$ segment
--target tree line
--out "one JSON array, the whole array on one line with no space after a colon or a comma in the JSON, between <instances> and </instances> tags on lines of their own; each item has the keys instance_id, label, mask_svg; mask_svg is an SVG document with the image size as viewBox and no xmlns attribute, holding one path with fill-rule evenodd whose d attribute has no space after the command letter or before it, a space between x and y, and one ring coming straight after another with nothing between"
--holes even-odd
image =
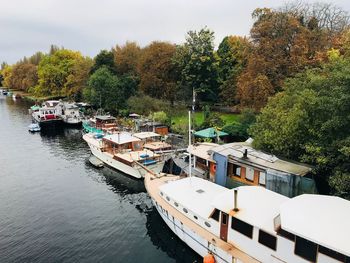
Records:
<instances>
[{"instance_id":1,"label":"tree line","mask_svg":"<svg viewBox=\"0 0 350 263\"><path fill-rule=\"evenodd\" d=\"M255 124L251 125L253 118L248 116L247 120L229 125L228 129L240 135L241 131L246 131L254 137L257 148L296 160L307 162L315 166L315 173L321 183L332 192L350 198L350 79L350 34L348 13L332 4L317 3L290 2L279 8L257 8L252 12L253 23L249 36L226 36L216 49L214 43L214 32L205 27L197 31L188 31L184 44L178 45L168 42L155 41L144 47L140 47L136 42L127 42L123 45L118 45L109 50L103 50L94 58L85 57L79 52L53 46L47 54L39 52L28 58L24 58L13 65L1 64L2 85L31 93L37 96L58 96L69 97L76 100L84 100L115 113L122 113L129 110L147 114L151 111L161 110L165 103L174 107L181 102L191 100L194 92L199 104L217 104L226 105L241 110L250 109L257 113Z\"/></svg>"}]
</instances>

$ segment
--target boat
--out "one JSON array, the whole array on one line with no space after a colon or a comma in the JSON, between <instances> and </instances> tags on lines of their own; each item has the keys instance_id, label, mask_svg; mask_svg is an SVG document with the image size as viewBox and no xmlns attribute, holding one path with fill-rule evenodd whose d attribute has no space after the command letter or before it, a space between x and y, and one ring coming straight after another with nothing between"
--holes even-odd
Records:
<instances>
[{"instance_id":1,"label":"boat","mask_svg":"<svg viewBox=\"0 0 350 263\"><path fill-rule=\"evenodd\" d=\"M2 94L5 95L9 94L8 93L8 91L4 89L3 91L2 89Z\"/></svg>"},{"instance_id":2,"label":"boat","mask_svg":"<svg viewBox=\"0 0 350 263\"><path fill-rule=\"evenodd\" d=\"M117 129L116 118L110 115L96 115L96 116L87 120L83 121L83 128L85 132L90 133L97 133L101 134L116 131Z\"/></svg>"},{"instance_id":3,"label":"boat","mask_svg":"<svg viewBox=\"0 0 350 263\"><path fill-rule=\"evenodd\" d=\"M58 115L61 119L62 117L63 122L68 125L80 126L82 123L82 117L78 106L74 104L76 103L63 102L59 102L55 107Z\"/></svg>"},{"instance_id":4,"label":"boat","mask_svg":"<svg viewBox=\"0 0 350 263\"><path fill-rule=\"evenodd\" d=\"M35 105L31 106L28 110L29 114L31 114L32 116L33 112L35 112L39 111L40 107L39 105Z\"/></svg>"},{"instance_id":5,"label":"boat","mask_svg":"<svg viewBox=\"0 0 350 263\"><path fill-rule=\"evenodd\" d=\"M48 100L50 101L45 101L38 111L36 111L32 112L32 116L33 120L39 124L41 128L48 127L54 127L54 126L62 124L62 118L58 115L57 110L55 107L59 102L60 101L52 100Z\"/></svg>"},{"instance_id":6,"label":"boat","mask_svg":"<svg viewBox=\"0 0 350 263\"><path fill-rule=\"evenodd\" d=\"M89 160L90 163L94 166L98 168L102 168L103 166L103 162L101 160L94 156L90 156L88 160Z\"/></svg>"},{"instance_id":7,"label":"boat","mask_svg":"<svg viewBox=\"0 0 350 263\"><path fill-rule=\"evenodd\" d=\"M164 160L162 160L162 156L151 151L143 148L142 141L127 132L116 132L118 133L104 135L100 134L88 133L83 135L83 139L87 142L93 155L103 162L107 165L124 173L136 178L143 178L147 170L148 171L161 172L164 165Z\"/></svg>"},{"instance_id":8,"label":"boat","mask_svg":"<svg viewBox=\"0 0 350 263\"><path fill-rule=\"evenodd\" d=\"M163 174L148 173L145 177L145 187L161 217L172 231L184 242L202 257L212 257L212 262L220 263L247 262L349 262L350 256L349 238L350 234L350 202L335 196L326 196L311 194L305 194L291 198L279 194L260 186L243 186L233 189L228 189L207 180L196 177L190 177L182 178L178 176Z\"/></svg>"},{"instance_id":9,"label":"boat","mask_svg":"<svg viewBox=\"0 0 350 263\"><path fill-rule=\"evenodd\" d=\"M170 152L168 153L174 152L171 145L163 141L161 141L161 135L157 133L153 132L137 132L139 133L134 133L133 136L140 139L143 143L143 147L157 153L161 153Z\"/></svg>"},{"instance_id":10,"label":"boat","mask_svg":"<svg viewBox=\"0 0 350 263\"><path fill-rule=\"evenodd\" d=\"M31 132L39 132L41 129L38 123L33 123L28 126L28 130Z\"/></svg>"}]
</instances>

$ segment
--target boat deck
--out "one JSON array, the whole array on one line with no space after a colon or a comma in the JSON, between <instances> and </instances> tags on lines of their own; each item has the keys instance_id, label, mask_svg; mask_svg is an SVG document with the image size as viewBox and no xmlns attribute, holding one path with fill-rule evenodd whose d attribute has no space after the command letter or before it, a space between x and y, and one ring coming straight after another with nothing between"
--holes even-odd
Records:
<instances>
[{"instance_id":1,"label":"boat deck","mask_svg":"<svg viewBox=\"0 0 350 263\"><path fill-rule=\"evenodd\" d=\"M171 145L167 143L159 141L154 141L156 142L149 142L145 144L144 143L144 148L146 148L150 150L155 151L166 150L171 149Z\"/></svg>"},{"instance_id":2,"label":"boat deck","mask_svg":"<svg viewBox=\"0 0 350 263\"><path fill-rule=\"evenodd\" d=\"M173 216L179 220L193 231L216 246L232 255L232 257L240 260L247 263L255 263L260 262L235 247L233 245L222 240L218 237L213 234L197 224L184 215L166 202L159 194L159 187L169 181L177 180L179 178L178 176L162 174L157 176L147 173L144 180L147 191L152 198L160 205L165 209Z\"/></svg>"}]
</instances>

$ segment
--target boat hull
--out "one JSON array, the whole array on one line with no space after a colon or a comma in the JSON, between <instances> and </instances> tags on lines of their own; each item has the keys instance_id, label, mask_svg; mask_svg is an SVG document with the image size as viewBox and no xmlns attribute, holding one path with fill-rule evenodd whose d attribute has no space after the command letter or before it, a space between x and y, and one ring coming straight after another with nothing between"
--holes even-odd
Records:
<instances>
[{"instance_id":1,"label":"boat hull","mask_svg":"<svg viewBox=\"0 0 350 263\"><path fill-rule=\"evenodd\" d=\"M132 167L119 161L114 159L112 155L106 152L102 152L100 148L96 145L94 144L84 137L83 136L84 139L88 144L91 151L93 155L99 159L104 163L109 166L123 173L139 179L143 178L147 172L147 171L140 166L136 164L135 163ZM160 161L155 164L147 166L148 169L158 173L162 170L164 165L164 161Z\"/></svg>"}]
</instances>

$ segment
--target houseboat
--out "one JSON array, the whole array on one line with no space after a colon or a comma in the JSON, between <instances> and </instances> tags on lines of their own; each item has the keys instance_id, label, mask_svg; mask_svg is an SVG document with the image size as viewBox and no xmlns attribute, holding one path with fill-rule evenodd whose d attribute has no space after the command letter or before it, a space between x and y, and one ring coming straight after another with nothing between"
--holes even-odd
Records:
<instances>
[{"instance_id":1,"label":"houseboat","mask_svg":"<svg viewBox=\"0 0 350 263\"><path fill-rule=\"evenodd\" d=\"M83 128L85 132L90 133L97 133L101 134L110 132L110 133L117 130L117 127L116 118L110 115L96 115L96 116L85 121L83 121Z\"/></svg>"},{"instance_id":2,"label":"houseboat","mask_svg":"<svg viewBox=\"0 0 350 263\"><path fill-rule=\"evenodd\" d=\"M82 123L82 117L78 106L73 103L65 102L61 102L56 105L56 109L57 113L62 119L65 124L75 126L80 126Z\"/></svg>"},{"instance_id":3,"label":"houseboat","mask_svg":"<svg viewBox=\"0 0 350 263\"><path fill-rule=\"evenodd\" d=\"M145 185L155 207L169 228L184 242L202 257L209 258L210 262L223 263L262 262L288 262L299 263L316 262L323 263L350 262L350 202L338 197L306 194L291 198L279 194L260 186L243 186L233 189L229 189L200 178L194 177L181 178L173 175L148 173L145 178Z\"/></svg>"},{"instance_id":4,"label":"houseboat","mask_svg":"<svg viewBox=\"0 0 350 263\"><path fill-rule=\"evenodd\" d=\"M100 134L88 133L83 135L83 139L87 142L93 155L95 156L106 164L124 173L137 178L143 178L147 170L157 172L157 173L162 171L164 165L164 161L162 156L151 151L143 148L143 144L141 140L133 136L127 132L119 132L111 134L105 135Z\"/></svg>"},{"instance_id":5,"label":"houseboat","mask_svg":"<svg viewBox=\"0 0 350 263\"><path fill-rule=\"evenodd\" d=\"M153 132L141 132L137 133L134 133L133 136L140 139L143 143L143 147L154 152L164 152L171 151L172 147L171 145L163 141L161 141L161 135L157 133Z\"/></svg>"},{"instance_id":6,"label":"houseboat","mask_svg":"<svg viewBox=\"0 0 350 263\"><path fill-rule=\"evenodd\" d=\"M47 127L51 127L62 124L62 119L58 114L56 107L59 102L60 101L52 100L48 100L50 101L45 101L38 111L36 111L32 112L32 116L33 120L39 124L41 128Z\"/></svg>"}]
</instances>

